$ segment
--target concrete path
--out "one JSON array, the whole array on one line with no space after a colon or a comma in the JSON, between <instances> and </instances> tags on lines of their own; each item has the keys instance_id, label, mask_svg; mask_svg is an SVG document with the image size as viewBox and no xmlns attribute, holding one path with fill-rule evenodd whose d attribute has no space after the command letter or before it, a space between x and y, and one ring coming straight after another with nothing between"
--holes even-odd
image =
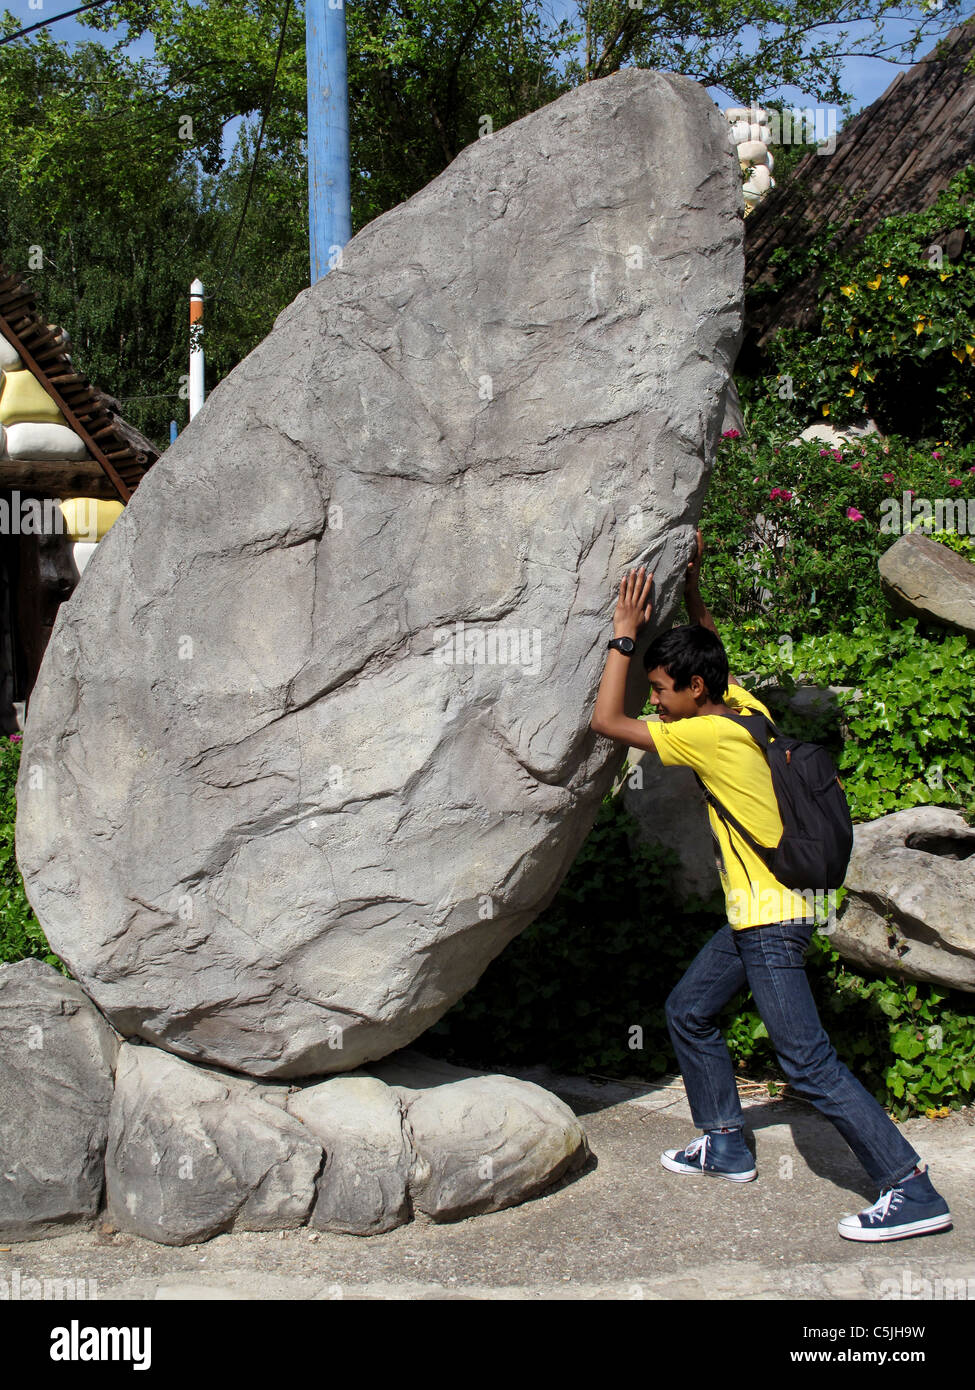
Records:
<instances>
[{"instance_id":1,"label":"concrete path","mask_svg":"<svg viewBox=\"0 0 975 1390\"><path fill-rule=\"evenodd\" d=\"M760 1177L748 1185L668 1173L659 1165L660 1152L695 1137L680 1078L660 1085L606 1083L533 1069L509 1071L558 1093L583 1120L594 1156L587 1168L535 1200L498 1212L440 1226L424 1218L386 1234L367 1238L300 1232L225 1234L199 1246L163 1247L137 1237L87 1230L41 1241L13 1243L0 1250L0 1280L75 1279L79 1296L134 1300L209 1299L776 1300L975 1299L975 1106L939 1121L913 1120L902 1126L951 1206L955 1227L948 1233L876 1245L847 1242L835 1232L838 1219L873 1202L878 1195L833 1127L804 1102L763 1099L760 1086L742 1084L743 1103L756 1146Z\"/></svg>"}]
</instances>

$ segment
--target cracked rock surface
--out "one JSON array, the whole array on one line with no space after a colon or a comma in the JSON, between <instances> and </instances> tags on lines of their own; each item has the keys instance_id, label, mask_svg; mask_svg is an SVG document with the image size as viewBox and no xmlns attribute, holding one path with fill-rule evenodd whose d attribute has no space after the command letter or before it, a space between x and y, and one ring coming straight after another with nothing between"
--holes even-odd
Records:
<instances>
[{"instance_id":1,"label":"cracked rock surface","mask_svg":"<svg viewBox=\"0 0 975 1390\"><path fill-rule=\"evenodd\" d=\"M350 1071L412 1043L474 985L490 961L549 903L590 828L625 752L589 729L621 577L645 560L654 571L654 613L632 662L675 611L706 487L741 329L743 265L741 180L724 119L703 88L685 78L632 68L587 85L464 150L435 181L355 235L335 269L283 310L269 336L229 374L139 487L60 609L29 706L18 789L17 852L28 895L51 945L118 1030L186 1059L260 1078L296 1078ZM631 684L626 712L637 716L642 696ZM283 1121L267 1146L285 1145Z\"/></svg>"},{"instance_id":2,"label":"cracked rock surface","mask_svg":"<svg viewBox=\"0 0 975 1390\"><path fill-rule=\"evenodd\" d=\"M104 1157L113 1089L113 1073L120 1039L79 986L40 960L30 959L0 966L0 1236L15 1240L55 1234L96 1214L102 1201Z\"/></svg>"},{"instance_id":3,"label":"cracked rock surface","mask_svg":"<svg viewBox=\"0 0 975 1390\"><path fill-rule=\"evenodd\" d=\"M435 1221L450 1221L523 1202L586 1162L591 1155L583 1128L566 1104L537 1085L506 1076L472 1073L407 1053L395 1068L401 1084L389 1085L375 1076L356 1074L301 1087L252 1080L191 1064L150 1046L123 1044L119 1058L106 1161L107 1216L115 1228L166 1244L183 1245L227 1231L309 1228L360 1235L378 1234L406 1223L419 1211Z\"/></svg>"}]
</instances>

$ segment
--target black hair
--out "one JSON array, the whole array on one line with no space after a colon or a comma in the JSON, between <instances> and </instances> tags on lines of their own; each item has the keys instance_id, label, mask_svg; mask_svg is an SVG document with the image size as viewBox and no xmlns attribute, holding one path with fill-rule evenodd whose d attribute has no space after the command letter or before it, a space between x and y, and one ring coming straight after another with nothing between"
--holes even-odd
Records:
<instances>
[{"instance_id":1,"label":"black hair","mask_svg":"<svg viewBox=\"0 0 975 1390\"><path fill-rule=\"evenodd\" d=\"M699 624L688 624L673 628L657 637L647 648L643 660L647 673L660 666L671 678L676 690L688 689L692 676L699 675L703 681L711 701L721 702L728 688L729 662L723 645L717 634Z\"/></svg>"}]
</instances>

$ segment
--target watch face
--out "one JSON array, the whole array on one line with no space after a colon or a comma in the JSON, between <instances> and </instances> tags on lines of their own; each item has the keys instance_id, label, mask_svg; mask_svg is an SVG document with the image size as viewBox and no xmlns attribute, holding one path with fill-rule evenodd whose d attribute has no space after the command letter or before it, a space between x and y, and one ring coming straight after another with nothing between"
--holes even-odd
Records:
<instances>
[{"instance_id":1,"label":"watch face","mask_svg":"<svg viewBox=\"0 0 975 1390\"><path fill-rule=\"evenodd\" d=\"M618 645L624 652L629 653L633 651L635 647L635 643L634 639L627 637L618 638Z\"/></svg>"}]
</instances>

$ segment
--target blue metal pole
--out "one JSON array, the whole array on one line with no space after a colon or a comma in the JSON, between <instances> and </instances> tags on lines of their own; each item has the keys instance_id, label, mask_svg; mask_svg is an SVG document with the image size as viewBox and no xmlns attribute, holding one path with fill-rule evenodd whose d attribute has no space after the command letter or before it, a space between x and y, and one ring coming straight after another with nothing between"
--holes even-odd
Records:
<instances>
[{"instance_id":1,"label":"blue metal pole","mask_svg":"<svg viewBox=\"0 0 975 1390\"><path fill-rule=\"evenodd\" d=\"M170 444L175 443L178 433L178 426L176 420L171 420L170 425Z\"/></svg>"},{"instance_id":2,"label":"blue metal pole","mask_svg":"<svg viewBox=\"0 0 975 1390\"><path fill-rule=\"evenodd\" d=\"M310 268L311 284L324 277L351 236L351 208L345 0L306 0L306 35Z\"/></svg>"}]
</instances>

